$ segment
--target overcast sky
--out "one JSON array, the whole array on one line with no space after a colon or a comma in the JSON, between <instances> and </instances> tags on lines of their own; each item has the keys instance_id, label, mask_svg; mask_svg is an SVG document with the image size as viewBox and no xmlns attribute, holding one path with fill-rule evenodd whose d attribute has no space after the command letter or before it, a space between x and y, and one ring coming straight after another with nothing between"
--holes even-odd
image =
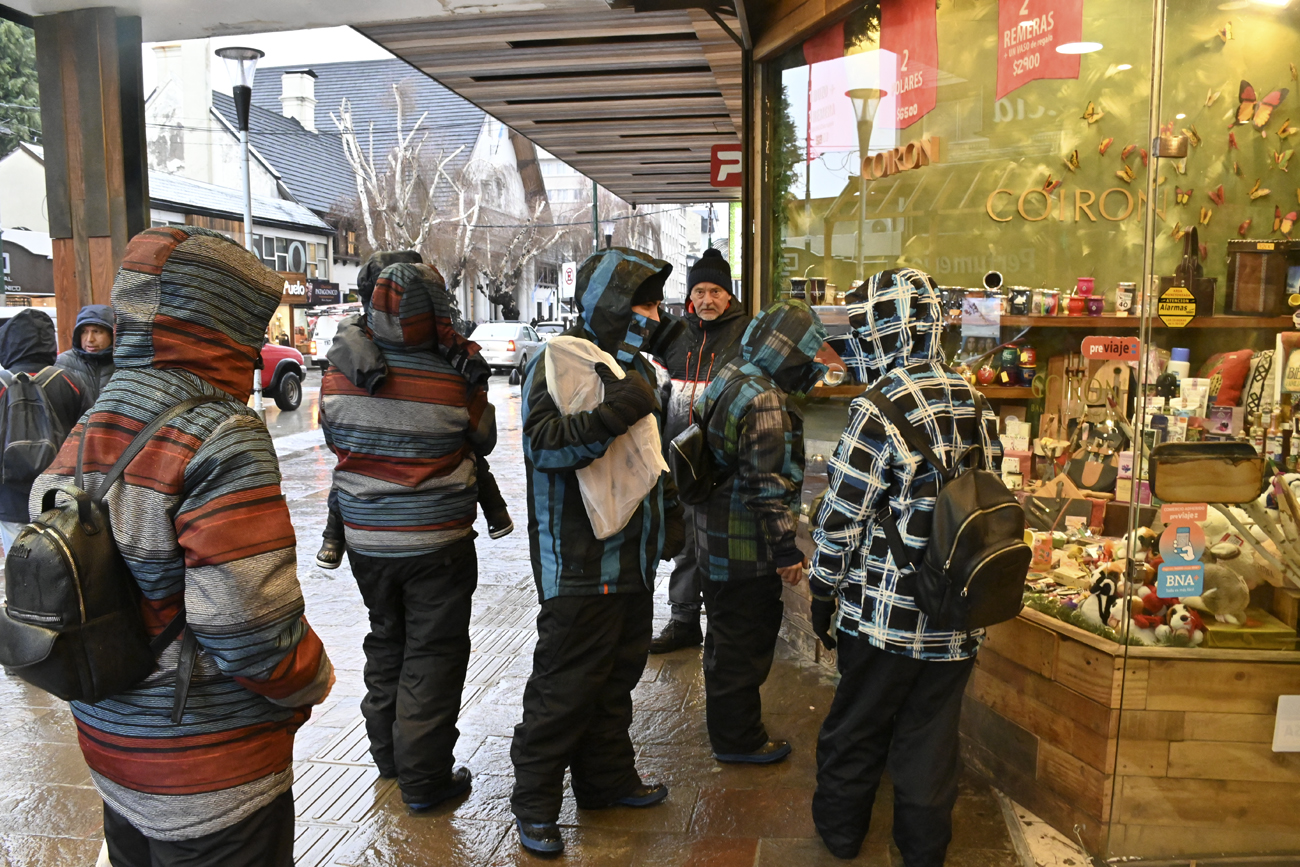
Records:
<instances>
[{"instance_id":1,"label":"overcast sky","mask_svg":"<svg viewBox=\"0 0 1300 867\"><path fill-rule=\"evenodd\" d=\"M259 68L361 60L382 59L392 57L390 53L349 27L329 28L211 38L212 51L224 46L235 45L257 48L265 52L266 56L259 61ZM144 43L143 77L146 94L154 88L156 70L151 49L156 43ZM214 58L212 75L214 87L229 86L224 70L224 62Z\"/></svg>"}]
</instances>

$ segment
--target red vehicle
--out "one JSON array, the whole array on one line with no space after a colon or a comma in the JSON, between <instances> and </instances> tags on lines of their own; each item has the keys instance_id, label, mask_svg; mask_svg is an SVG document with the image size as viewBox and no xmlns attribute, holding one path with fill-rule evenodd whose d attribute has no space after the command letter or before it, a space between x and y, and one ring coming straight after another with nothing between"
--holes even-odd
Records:
<instances>
[{"instance_id":1,"label":"red vehicle","mask_svg":"<svg viewBox=\"0 0 1300 867\"><path fill-rule=\"evenodd\" d=\"M303 393L302 386L304 375L304 359L301 353L294 348L266 342L261 350L263 393L264 398L272 398L280 410L296 410L300 405Z\"/></svg>"}]
</instances>

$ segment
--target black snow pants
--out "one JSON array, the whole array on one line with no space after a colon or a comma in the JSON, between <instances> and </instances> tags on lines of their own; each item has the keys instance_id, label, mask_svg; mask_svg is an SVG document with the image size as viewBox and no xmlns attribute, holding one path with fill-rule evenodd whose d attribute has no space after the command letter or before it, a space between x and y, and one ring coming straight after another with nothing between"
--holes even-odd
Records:
<instances>
[{"instance_id":1,"label":"black snow pants","mask_svg":"<svg viewBox=\"0 0 1300 867\"><path fill-rule=\"evenodd\" d=\"M768 576L729 581L702 580L702 588L708 613L703 658L703 669L706 691L706 721L714 754L735 754L753 752L767 743L768 735L763 723L760 689L770 672L783 613L782 586L779 576L774 572Z\"/></svg>"},{"instance_id":2,"label":"black snow pants","mask_svg":"<svg viewBox=\"0 0 1300 867\"><path fill-rule=\"evenodd\" d=\"M454 762L453 749L459 734L456 725L470 653L469 626L473 594L477 585L477 559L473 539L468 537L431 554L399 558L370 557L348 550L352 571L369 612L370 631L362 643L366 658L364 676L367 693L361 704L373 759L383 775L397 776L405 803L423 803L450 785Z\"/></svg>"},{"instance_id":3,"label":"black snow pants","mask_svg":"<svg viewBox=\"0 0 1300 867\"><path fill-rule=\"evenodd\" d=\"M537 622L538 636L531 675L523 693L523 721L515 727L511 753L516 778L511 802L513 814L527 822L553 822L560 816L565 768L571 769L574 797L580 807L604 807L640 786L629 729L633 718L632 692L644 671L652 635L652 595L647 591L601 595L563 596L543 601Z\"/></svg>"},{"instance_id":4,"label":"black snow pants","mask_svg":"<svg viewBox=\"0 0 1300 867\"><path fill-rule=\"evenodd\" d=\"M941 867L952 835L952 810L957 797L960 768L958 729L963 691L974 666L974 659L951 661L924 661L878 649L862 638L839 631L837 650L841 679L819 736L817 758L817 785L812 805L815 826L832 853L844 858L856 855L868 832L876 793L883 772L888 766L894 791L893 836L907 867Z\"/></svg>"}]
</instances>

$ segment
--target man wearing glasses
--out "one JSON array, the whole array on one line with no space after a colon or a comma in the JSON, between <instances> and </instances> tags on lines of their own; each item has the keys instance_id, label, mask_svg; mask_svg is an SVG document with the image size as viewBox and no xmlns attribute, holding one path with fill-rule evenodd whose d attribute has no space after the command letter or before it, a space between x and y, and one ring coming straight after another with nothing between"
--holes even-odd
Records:
<instances>
[{"instance_id":1,"label":"man wearing glasses","mask_svg":"<svg viewBox=\"0 0 1300 867\"><path fill-rule=\"evenodd\" d=\"M740 303L732 294L731 267L719 251L710 247L688 272L688 299L685 332L669 346L662 359L672 379L671 395L665 428L665 443L669 442L691 424L691 406L721 369L738 355L741 338L750 322ZM682 553L675 558L669 586L671 618L650 646L650 653L667 653L681 648L701 645L703 641L700 619L702 603L701 576L696 554L694 509L686 505L686 544Z\"/></svg>"}]
</instances>

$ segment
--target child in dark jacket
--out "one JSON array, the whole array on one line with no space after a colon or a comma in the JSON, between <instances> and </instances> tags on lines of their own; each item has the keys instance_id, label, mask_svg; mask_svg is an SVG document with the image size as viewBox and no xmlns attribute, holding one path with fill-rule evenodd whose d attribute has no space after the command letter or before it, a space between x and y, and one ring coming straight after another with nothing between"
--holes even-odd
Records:
<instances>
[{"instance_id":1,"label":"child in dark jacket","mask_svg":"<svg viewBox=\"0 0 1300 867\"><path fill-rule=\"evenodd\" d=\"M329 362L355 385L373 394L385 380L387 368L382 351L370 338L363 315L347 317L340 324L328 356ZM499 487L484 456L495 446L496 432L493 407L489 403L478 428L469 434L470 444L475 451L478 502L486 520L491 538L500 538L512 532L514 527ZM469 392L485 388L491 370L480 355L479 347L451 328L438 330L437 350L466 380ZM337 501L337 491L332 486L328 501L328 516L316 562L323 569L335 569L340 565L346 548L343 523ZM380 272L389 265L401 263L423 263L420 254L414 251L374 253L358 274L358 292L367 311Z\"/></svg>"}]
</instances>

